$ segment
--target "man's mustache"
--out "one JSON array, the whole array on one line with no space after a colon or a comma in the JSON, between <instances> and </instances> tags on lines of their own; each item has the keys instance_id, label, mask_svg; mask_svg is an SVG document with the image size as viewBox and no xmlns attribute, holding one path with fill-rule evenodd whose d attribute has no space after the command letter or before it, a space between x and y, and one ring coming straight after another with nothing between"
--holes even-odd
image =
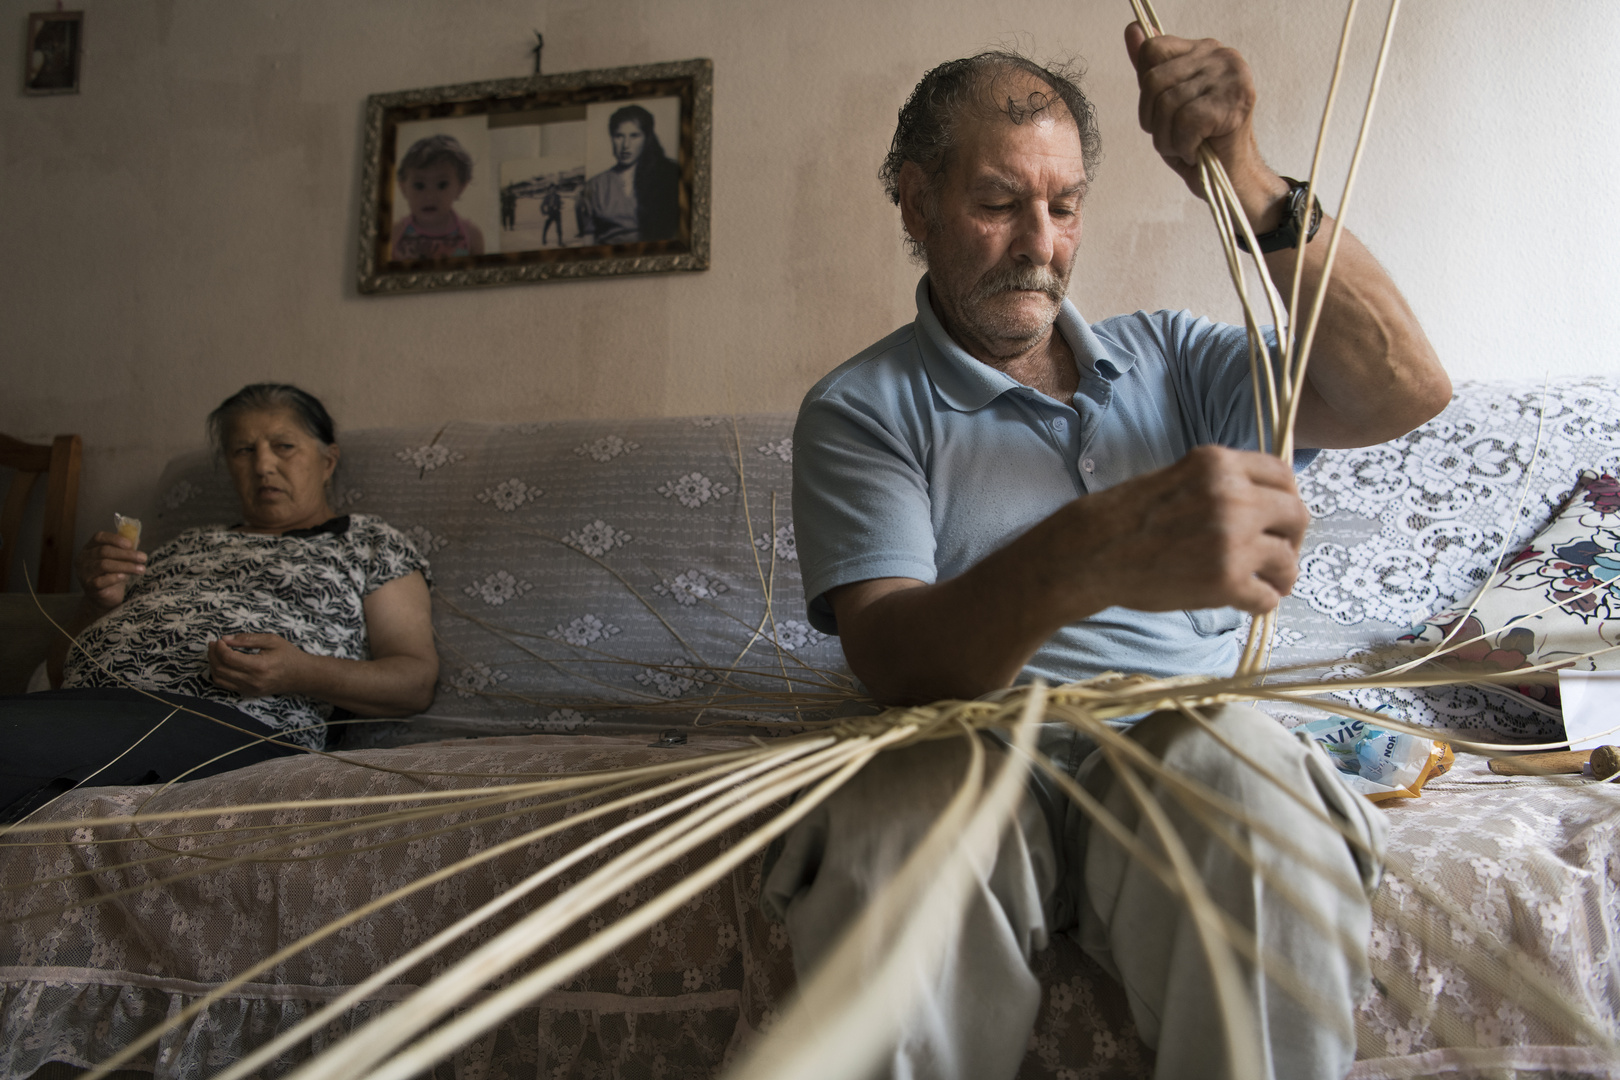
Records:
<instances>
[{"instance_id":1,"label":"man's mustache","mask_svg":"<svg viewBox=\"0 0 1620 1080\"><path fill-rule=\"evenodd\" d=\"M974 288L970 299L982 301L1008 291L1037 291L1046 295L1055 303L1061 303L1066 291L1065 282L1049 267L1024 264L999 268L986 274Z\"/></svg>"}]
</instances>

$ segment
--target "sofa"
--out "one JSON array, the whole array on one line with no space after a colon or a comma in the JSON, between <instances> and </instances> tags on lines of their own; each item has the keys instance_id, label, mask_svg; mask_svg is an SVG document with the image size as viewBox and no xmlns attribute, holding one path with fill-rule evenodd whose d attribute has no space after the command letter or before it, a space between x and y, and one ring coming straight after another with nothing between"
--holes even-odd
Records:
<instances>
[{"instance_id":1,"label":"sofa","mask_svg":"<svg viewBox=\"0 0 1620 1080\"><path fill-rule=\"evenodd\" d=\"M492 786L508 778L659 762L788 736L826 718L871 711L834 641L806 623L790 511L791 415L434 425L343 433L335 506L380 515L408 533L431 561L442 679L434 706L421 717L343 726L329 757L292 756L173 788L81 788L46 811L65 826L49 843L0 845L0 1080L95 1064L245 965L395 887L583 806L517 807L488 819L406 824L286 851L244 833L237 861L214 867L188 852L259 819L226 811L173 827L168 839L70 824L159 804L166 809L417 792L425 774L440 786ZM1375 897L1374 986L1358 1013L1359 1080L1423 1075L1620 1077L1620 1064L1448 947L1481 932L1513 945L1598 1028L1620 1038L1620 787L1496 774L1465 753L1417 799L1387 804L1393 872ZM1299 479L1314 518L1294 595L1283 604L1273 665L1320 664L1325 679L1361 671L1413 623L1468 596L1510 546L1536 535L1580 470L1620 467L1620 406L1612 381L1585 378L1549 385L1463 384L1447 412L1402 440L1371 449L1325 452ZM775 1019L794 984L785 933L759 913L757 856L632 942L440 1065L434 1075L470 1078L715 1076ZM261 974L124 1066L160 1077L203 1077L293 1024L406 948L613 823L610 816L419 891ZM1034 959L1045 995L1020 1076L1058 1080L1150 1076L1153 1062L1111 980L1061 934ZM1355 690L1356 703L1480 737L1525 741L1558 736L1555 718L1484 688ZM193 525L232 519L236 504L221 470L200 450L172 461L160 480L149 548ZM515 917L508 915L353 1007L265 1071L276 1076L398 1000ZM576 942L747 831L757 816L615 900L528 964ZM327 806L276 810L277 826L339 821L353 810ZM536 892L535 904L565 889L605 854ZM1443 894L1472 927L1425 900L1414 882ZM1303 705L1277 709L1284 724L1314 715Z\"/></svg>"}]
</instances>

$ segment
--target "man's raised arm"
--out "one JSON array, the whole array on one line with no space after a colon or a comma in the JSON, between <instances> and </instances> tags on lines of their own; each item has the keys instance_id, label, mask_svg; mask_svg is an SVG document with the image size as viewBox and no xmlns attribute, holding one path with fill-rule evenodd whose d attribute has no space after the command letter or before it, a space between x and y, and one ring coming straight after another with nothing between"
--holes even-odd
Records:
<instances>
[{"instance_id":1,"label":"man's raised arm","mask_svg":"<svg viewBox=\"0 0 1620 1080\"><path fill-rule=\"evenodd\" d=\"M1296 423L1296 445L1302 448L1364 446L1399 437L1436 415L1450 400L1451 384L1410 307L1381 266L1347 228L1341 239L1316 333ZM1192 41L1165 35L1148 39L1137 22L1126 30L1126 47L1139 76L1139 123L1153 138L1155 149L1201 199L1204 195L1197 168L1198 147L1207 142L1226 168L1256 235L1267 234L1282 224L1290 186L1262 158L1253 133L1254 84L1249 67L1237 52L1210 39ZM1308 312L1320 278L1334 221L1324 214L1317 237L1305 245L1305 265L1300 291L1300 319ZM1264 256L1285 303L1291 294L1297 251L1290 247Z\"/></svg>"}]
</instances>

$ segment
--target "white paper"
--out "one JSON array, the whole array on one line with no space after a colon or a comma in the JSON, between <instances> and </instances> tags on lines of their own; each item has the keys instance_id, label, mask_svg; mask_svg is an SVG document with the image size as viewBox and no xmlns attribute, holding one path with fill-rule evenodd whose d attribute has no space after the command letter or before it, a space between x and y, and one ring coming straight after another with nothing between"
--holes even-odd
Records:
<instances>
[{"instance_id":1,"label":"white paper","mask_svg":"<svg viewBox=\"0 0 1620 1080\"><path fill-rule=\"evenodd\" d=\"M1559 686L1565 732L1572 750L1592 749L1602 745L1620 745L1620 719L1620 671L1582 671L1558 670Z\"/></svg>"}]
</instances>

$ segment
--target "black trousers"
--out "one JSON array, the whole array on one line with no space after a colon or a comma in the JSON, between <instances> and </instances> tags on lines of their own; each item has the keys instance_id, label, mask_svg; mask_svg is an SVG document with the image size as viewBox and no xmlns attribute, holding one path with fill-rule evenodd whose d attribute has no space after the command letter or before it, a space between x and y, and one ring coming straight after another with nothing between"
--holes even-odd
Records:
<instances>
[{"instance_id":1,"label":"black trousers","mask_svg":"<svg viewBox=\"0 0 1620 1080\"><path fill-rule=\"evenodd\" d=\"M13 823L51 799L85 781L96 787L163 783L185 773L188 780L209 776L301 750L254 740L253 736L279 734L258 720L223 703L173 693L144 694L121 688L87 688L0 697L0 822ZM174 712L177 705L203 713ZM232 751L228 756L204 766L214 757Z\"/></svg>"}]
</instances>

